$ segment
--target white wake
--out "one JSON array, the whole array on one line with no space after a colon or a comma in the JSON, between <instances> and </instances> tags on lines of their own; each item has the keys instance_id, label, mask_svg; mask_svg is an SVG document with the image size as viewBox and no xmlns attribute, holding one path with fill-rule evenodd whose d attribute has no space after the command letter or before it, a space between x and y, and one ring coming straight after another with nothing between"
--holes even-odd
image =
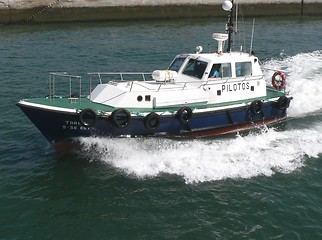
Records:
<instances>
[{"instance_id":1,"label":"white wake","mask_svg":"<svg viewBox=\"0 0 322 240\"><path fill-rule=\"evenodd\" d=\"M103 161L124 172L139 178L154 177L164 173L182 176L187 183L211 181L233 178L249 178L262 175L270 176L278 172L283 173L289 173L305 165L305 161L309 158L317 158L322 152L322 123L315 121L302 130L290 127L283 131L272 128L263 127L261 131L254 132L244 136L237 134L230 138L220 138L200 140L176 140L157 138L118 139L90 138L81 138L82 150L92 154L94 158ZM316 51L311 53L301 54L281 60L272 60L264 63L264 67L282 70L287 73L288 81L287 89L294 98L288 113L293 118L301 118L322 110L322 86L320 82L322 75L322 51ZM268 71L266 76L273 73Z\"/></svg>"},{"instance_id":2,"label":"white wake","mask_svg":"<svg viewBox=\"0 0 322 240\"><path fill-rule=\"evenodd\" d=\"M309 53L302 53L294 56L279 60L273 60L265 62L262 66L265 68L281 70L287 74L287 80L286 91L289 91L293 97L288 113L289 116L294 117L302 116L322 109L322 83L321 85L322 77L322 51L320 50ZM268 80L273 75L273 71L268 71L265 73Z\"/></svg>"}]
</instances>

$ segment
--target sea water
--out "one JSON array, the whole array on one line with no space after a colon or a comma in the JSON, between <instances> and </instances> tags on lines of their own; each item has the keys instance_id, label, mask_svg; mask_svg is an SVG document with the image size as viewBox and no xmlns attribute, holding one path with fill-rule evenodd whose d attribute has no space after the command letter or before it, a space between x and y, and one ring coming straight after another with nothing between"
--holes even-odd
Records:
<instances>
[{"instance_id":1,"label":"sea water","mask_svg":"<svg viewBox=\"0 0 322 240\"><path fill-rule=\"evenodd\" d=\"M322 88L320 83L322 75L322 18L263 18L256 19L253 49L262 62L268 85L274 70L282 70L287 76L286 90L293 96L287 120L273 126L263 126L250 131L231 134L226 136L202 139L129 138L116 139L96 138L80 138L81 150L68 154L56 153L39 132L15 105L18 99L48 95L47 73L53 71L64 71L80 75L86 79L86 73L94 71L149 71L166 68L175 55L184 52L193 52L198 45L202 45L205 51L213 51L215 44L211 39L212 32L223 32L225 19L191 19L164 21L1 26L0 44L1 60L1 87L0 107L1 111L0 150L0 239L317 239L322 237L322 183L321 179L322 127ZM245 51L249 51L252 19L246 19L244 25L234 43L238 49L237 42L242 42Z\"/></svg>"}]
</instances>

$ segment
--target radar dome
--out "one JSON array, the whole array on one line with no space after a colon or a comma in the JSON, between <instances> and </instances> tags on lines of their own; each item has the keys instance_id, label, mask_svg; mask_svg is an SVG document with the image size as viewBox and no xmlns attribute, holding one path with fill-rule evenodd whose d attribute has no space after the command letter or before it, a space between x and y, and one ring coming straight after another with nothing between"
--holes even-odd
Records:
<instances>
[{"instance_id":1,"label":"radar dome","mask_svg":"<svg viewBox=\"0 0 322 240\"><path fill-rule=\"evenodd\" d=\"M230 11L233 5L231 1L227 0L225 0L222 4L222 6L223 10L228 11Z\"/></svg>"}]
</instances>

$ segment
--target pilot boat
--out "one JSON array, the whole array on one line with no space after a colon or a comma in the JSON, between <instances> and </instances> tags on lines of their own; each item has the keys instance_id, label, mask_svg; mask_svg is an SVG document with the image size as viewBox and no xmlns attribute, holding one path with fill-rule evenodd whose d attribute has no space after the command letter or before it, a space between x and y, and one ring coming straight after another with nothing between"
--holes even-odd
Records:
<instances>
[{"instance_id":1,"label":"pilot boat","mask_svg":"<svg viewBox=\"0 0 322 240\"><path fill-rule=\"evenodd\" d=\"M194 53L181 54L177 55L166 70L155 70L151 73L136 73L96 72L88 73L89 83L88 95L82 92L84 83L81 76L72 75L65 73L49 73L49 93L47 97L20 100L17 104L26 115L47 139L52 144L56 147L75 141L75 138L92 136L99 137L185 137L189 138L214 136L256 127L264 124L273 123L285 118L292 98L285 90L286 78L282 72L276 71L272 77L272 87L267 84L261 68L259 59L251 53L240 51L231 51L233 27L232 21L233 9L232 2L225 0L222 7L230 13L225 33L214 33L212 37L218 43L218 47L211 52L203 52L202 47L197 47ZM64 79L70 91L64 96L58 95L58 79ZM76 81L79 93L74 94L72 87ZM228 49L224 51L225 42L228 42Z\"/></svg>"}]
</instances>

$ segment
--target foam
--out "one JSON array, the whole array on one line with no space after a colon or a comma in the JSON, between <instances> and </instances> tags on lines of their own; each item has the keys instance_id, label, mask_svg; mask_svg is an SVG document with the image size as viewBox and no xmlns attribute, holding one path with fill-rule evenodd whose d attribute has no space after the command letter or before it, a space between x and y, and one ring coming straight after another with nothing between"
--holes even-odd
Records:
<instances>
[{"instance_id":1,"label":"foam","mask_svg":"<svg viewBox=\"0 0 322 240\"><path fill-rule=\"evenodd\" d=\"M175 140L160 138L142 138L138 139L128 138L121 139L97 138L79 138L83 151L89 153L94 158L104 162L124 172L138 178L156 177L163 173L179 175L188 183L214 181L226 179L250 178L258 176L271 176L277 173L289 173L304 166L307 158L318 158L322 151L322 122L312 122L304 129L293 129L281 131L263 126L260 131L254 132L244 136L238 134L230 138L218 138L210 140ZM265 62L263 66L286 71L288 76L288 82L287 89L294 98L288 113L293 117L301 117L312 114L322 109L322 86L319 82L322 71L322 51L316 51L311 53L301 54L281 60L272 60ZM272 72L266 71L269 80Z\"/></svg>"},{"instance_id":2,"label":"foam","mask_svg":"<svg viewBox=\"0 0 322 240\"><path fill-rule=\"evenodd\" d=\"M320 83L322 76L322 50L309 53L301 53L294 56L283 59L273 60L268 61L263 64L263 67L271 69L281 70L287 74L287 80L286 91L289 91L294 98L288 111L288 115L291 117L297 117L309 114L322 109L322 84ZM274 71L266 71L265 75L269 82Z\"/></svg>"},{"instance_id":3,"label":"foam","mask_svg":"<svg viewBox=\"0 0 322 240\"><path fill-rule=\"evenodd\" d=\"M260 133L255 133L244 136L237 134L236 137L210 140L186 140L180 141L176 140L152 138L132 139L81 138L80 140L83 145L83 150L87 152L90 148L96 152L95 157L125 172L138 178L155 177L162 173L175 174L183 177L187 183L221 180L229 178L249 178L262 175L265 176L271 176L277 172L284 173L289 173L303 166L307 158L317 158L322 151L322 123L309 129L301 130L278 131L272 128L263 128Z\"/></svg>"}]
</instances>

